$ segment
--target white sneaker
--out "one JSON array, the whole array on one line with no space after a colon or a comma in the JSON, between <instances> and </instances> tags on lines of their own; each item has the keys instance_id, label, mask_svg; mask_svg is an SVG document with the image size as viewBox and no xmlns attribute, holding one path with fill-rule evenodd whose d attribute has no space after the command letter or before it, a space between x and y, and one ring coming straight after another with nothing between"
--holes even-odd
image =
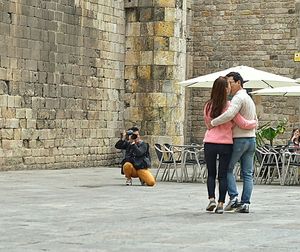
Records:
<instances>
[{"instance_id":1,"label":"white sneaker","mask_svg":"<svg viewBox=\"0 0 300 252\"><path fill-rule=\"evenodd\" d=\"M224 208L224 211L229 211L227 212L234 211L239 205L238 198L236 197L234 198L228 202L227 206Z\"/></svg>"},{"instance_id":2,"label":"white sneaker","mask_svg":"<svg viewBox=\"0 0 300 252\"><path fill-rule=\"evenodd\" d=\"M217 204L216 206L216 201L214 200L210 200L208 206L206 207L206 211L212 211L216 208Z\"/></svg>"},{"instance_id":3,"label":"white sneaker","mask_svg":"<svg viewBox=\"0 0 300 252\"><path fill-rule=\"evenodd\" d=\"M127 179L126 182L127 187L128 186L132 186L132 179Z\"/></svg>"}]
</instances>

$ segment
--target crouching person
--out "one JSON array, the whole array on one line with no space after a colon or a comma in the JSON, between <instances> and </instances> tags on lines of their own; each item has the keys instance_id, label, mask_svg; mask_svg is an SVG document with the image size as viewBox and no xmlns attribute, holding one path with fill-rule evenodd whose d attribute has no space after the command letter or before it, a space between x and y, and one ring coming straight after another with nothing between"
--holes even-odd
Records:
<instances>
[{"instance_id":1,"label":"crouching person","mask_svg":"<svg viewBox=\"0 0 300 252\"><path fill-rule=\"evenodd\" d=\"M149 149L149 144L142 141L139 133L139 129L137 127L133 127L126 132L124 131L121 135L121 139L115 144L115 148L125 150L125 157L122 162L122 174L124 174L126 178L126 185L132 185L132 178L139 178L142 185L153 186L155 185L155 179L149 170L151 166L150 156Z\"/></svg>"}]
</instances>

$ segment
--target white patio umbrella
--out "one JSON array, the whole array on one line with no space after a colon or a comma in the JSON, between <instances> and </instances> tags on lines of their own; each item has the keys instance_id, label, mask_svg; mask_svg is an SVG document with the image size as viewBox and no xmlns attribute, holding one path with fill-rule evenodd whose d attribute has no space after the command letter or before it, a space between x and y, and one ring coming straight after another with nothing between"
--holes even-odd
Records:
<instances>
[{"instance_id":1,"label":"white patio umbrella","mask_svg":"<svg viewBox=\"0 0 300 252\"><path fill-rule=\"evenodd\" d=\"M229 68L225 70L205 75L201 76L191 79L179 82L180 85L187 87L208 87L208 88L212 87L214 81L220 76L224 76L230 72L238 72L242 77L246 83L244 83L244 88L265 88L272 87L270 88L285 86L294 86L297 82L296 80L286 77L274 74L246 66L237 66L235 67Z\"/></svg>"},{"instance_id":2,"label":"white patio umbrella","mask_svg":"<svg viewBox=\"0 0 300 252\"><path fill-rule=\"evenodd\" d=\"M300 97L300 85L292 86L286 86L274 88L268 88L257 90L250 93L253 95L272 96L287 96ZM299 112L300 110L300 103L297 103L296 101L295 106L298 105L299 107ZM299 121L300 119L300 113L299 115Z\"/></svg>"},{"instance_id":3,"label":"white patio umbrella","mask_svg":"<svg viewBox=\"0 0 300 252\"><path fill-rule=\"evenodd\" d=\"M251 92L251 94L255 95L274 96L299 96L300 98L300 85L295 85L293 86L286 86L274 88L268 88L262 89L255 91Z\"/></svg>"}]
</instances>

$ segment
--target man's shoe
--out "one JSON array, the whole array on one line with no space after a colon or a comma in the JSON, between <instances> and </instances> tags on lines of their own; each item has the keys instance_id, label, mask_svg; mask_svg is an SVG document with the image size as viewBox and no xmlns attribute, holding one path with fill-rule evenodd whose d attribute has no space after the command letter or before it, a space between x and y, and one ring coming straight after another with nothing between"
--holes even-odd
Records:
<instances>
[{"instance_id":1,"label":"man's shoe","mask_svg":"<svg viewBox=\"0 0 300 252\"><path fill-rule=\"evenodd\" d=\"M223 214L224 210L223 211L223 206L218 205L215 210L215 213L219 214Z\"/></svg>"},{"instance_id":2,"label":"man's shoe","mask_svg":"<svg viewBox=\"0 0 300 252\"><path fill-rule=\"evenodd\" d=\"M236 209L239 205L238 198L236 197L231 200L229 202L224 209L224 211L232 211Z\"/></svg>"},{"instance_id":3,"label":"man's shoe","mask_svg":"<svg viewBox=\"0 0 300 252\"><path fill-rule=\"evenodd\" d=\"M249 213L249 204L245 203L239 206L239 207L235 209L235 212L240 213Z\"/></svg>"},{"instance_id":4,"label":"man's shoe","mask_svg":"<svg viewBox=\"0 0 300 252\"><path fill-rule=\"evenodd\" d=\"M132 186L132 179L127 179L126 182L127 187L128 186Z\"/></svg>"},{"instance_id":5,"label":"man's shoe","mask_svg":"<svg viewBox=\"0 0 300 252\"><path fill-rule=\"evenodd\" d=\"M213 211L216 206L216 204L215 200L210 200L210 201L207 207L206 206L206 211Z\"/></svg>"}]
</instances>

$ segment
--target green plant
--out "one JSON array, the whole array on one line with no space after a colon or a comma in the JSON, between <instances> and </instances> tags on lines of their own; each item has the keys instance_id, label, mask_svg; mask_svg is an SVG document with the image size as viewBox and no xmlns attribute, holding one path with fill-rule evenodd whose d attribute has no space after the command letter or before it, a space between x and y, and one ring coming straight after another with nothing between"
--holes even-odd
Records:
<instances>
[{"instance_id":1,"label":"green plant","mask_svg":"<svg viewBox=\"0 0 300 252\"><path fill-rule=\"evenodd\" d=\"M265 140L268 140L271 146L273 146L273 142L277 135L282 134L284 133L286 129L287 119L283 119L276 122L276 126L273 126L271 122L269 122L259 127L256 133L256 138L258 147L259 146L261 146L265 144Z\"/></svg>"}]
</instances>

